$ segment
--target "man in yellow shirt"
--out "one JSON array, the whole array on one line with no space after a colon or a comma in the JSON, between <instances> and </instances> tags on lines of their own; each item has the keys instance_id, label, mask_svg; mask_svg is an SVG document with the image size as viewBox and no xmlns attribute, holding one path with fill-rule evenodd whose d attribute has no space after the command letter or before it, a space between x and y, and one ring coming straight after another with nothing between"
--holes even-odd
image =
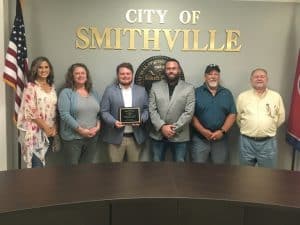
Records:
<instances>
[{"instance_id":1,"label":"man in yellow shirt","mask_svg":"<svg viewBox=\"0 0 300 225\"><path fill-rule=\"evenodd\" d=\"M256 162L258 166L274 168L276 166L277 160L277 147L276 134L277 128L285 121L285 112L283 102L281 97L278 93L267 88L268 76L266 69L258 68L252 71L250 79L252 87L253 88L240 94L237 99L237 124L239 125L241 134L240 139L240 163L243 165L248 165L255 166Z\"/></svg>"}]
</instances>

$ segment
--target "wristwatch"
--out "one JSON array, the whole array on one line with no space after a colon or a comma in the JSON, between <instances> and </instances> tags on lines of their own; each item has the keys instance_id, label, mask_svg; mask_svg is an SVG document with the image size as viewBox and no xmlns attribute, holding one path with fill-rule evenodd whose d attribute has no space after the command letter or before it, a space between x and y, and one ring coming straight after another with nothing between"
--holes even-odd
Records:
<instances>
[{"instance_id":1,"label":"wristwatch","mask_svg":"<svg viewBox=\"0 0 300 225\"><path fill-rule=\"evenodd\" d=\"M223 135L227 134L226 133L226 132L223 128L219 129L221 130Z\"/></svg>"}]
</instances>

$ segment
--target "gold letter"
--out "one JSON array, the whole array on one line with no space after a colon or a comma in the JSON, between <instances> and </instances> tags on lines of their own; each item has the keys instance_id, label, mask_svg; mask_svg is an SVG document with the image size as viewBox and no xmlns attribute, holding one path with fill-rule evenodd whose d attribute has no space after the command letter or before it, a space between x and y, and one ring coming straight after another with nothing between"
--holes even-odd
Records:
<instances>
[{"instance_id":1,"label":"gold letter","mask_svg":"<svg viewBox=\"0 0 300 225\"><path fill-rule=\"evenodd\" d=\"M223 47L217 48L215 48L215 42L216 30L209 30L210 36L210 42L208 51L223 51L224 47L224 43L222 46Z\"/></svg>"},{"instance_id":2,"label":"gold letter","mask_svg":"<svg viewBox=\"0 0 300 225\"><path fill-rule=\"evenodd\" d=\"M76 32L77 39L78 38L81 40L76 40L75 43L75 48L84 49L88 48L88 47L90 43L89 37L87 36L88 34L89 33L87 28L83 27L79 27ZM80 45L79 41L82 41L82 45Z\"/></svg>"},{"instance_id":3,"label":"gold letter","mask_svg":"<svg viewBox=\"0 0 300 225\"><path fill-rule=\"evenodd\" d=\"M154 42L154 46L152 50L160 51L158 50L160 50L159 43L159 37L160 29L143 29L144 35L144 48L143 46L142 50L150 50L149 46L149 42L152 41ZM151 31L154 32L154 37L150 38L149 36L149 32Z\"/></svg>"},{"instance_id":4,"label":"gold letter","mask_svg":"<svg viewBox=\"0 0 300 225\"><path fill-rule=\"evenodd\" d=\"M179 33L182 30L177 29L175 30L175 34L173 38L172 37L170 33L171 29L163 29L163 31L167 40L167 42L170 52L173 49L174 45Z\"/></svg>"},{"instance_id":5,"label":"gold letter","mask_svg":"<svg viewBox=\"0 0 300 225\"><path fill-rule=\"evenodd\" d=\"M200 30L196 30L192 29L194 41L193 45L193 49L191 50L196 51L206 51L208 47L208 44L206 44L203 48L199 48L199 34Z\"/></svg>"},{"instance_id":6,"label":"gold letter","mask_svg":"<svg viewBox=\"0 0 300 225\"><path fill-rule=\"evenodd\" d=\"M134 29L129 28L125 28L123 31L123 36L128 30L129 32L129 42L130 42L128 50L136 50L135 45L135 32L137 32L141 37L141 30L139 29L132 28Z\"/></svg>"},{"instance_id":7,"label":"gold letter","mask_svg":"<svg viewBox=\"0 0 300 225\"><path fill-rule=\"evenodd\" d=\"M121 50L122 49L121 46L121 33L122 29L120 28L115 28L112 30L115 30L115 48L113 49L117 50Z\"/></svg>"},{"instance_id":8,"label":"gold letter","mask_svg":"<svg viewBox=\"0 0 300 225\"><path fill-rule=\"evenodd\" d=\"M238 45L237 47L237 40L240 35L240 31L238 30L226 30L227 41L226 44L226 49L223 51L227 51L234 52L240 51L241 47L241 45ZM234 46L231 45L234 44ZM235 47L237 48L234 48Z\"/></svg>"},{"instance_id":9,"label":"gold letter","mask_svg":"<svg viewBox=\"0 0 300 225\"><path fill-rule=\"evenodd\" d=\"M130 15L132 12L136 15L136 10L132 9L128 9L130 10L127 10L125 17L127 21L127 22L131 23L135 23L137 19L136 18L135 16L133 20L132 18L131 20Z\"/></svg>"},{"instance_id":10,"label":"gold letter","mask_svg":"<svg viewBox=\"0 0 300 225\"><path fill-rule=\"evenodd\" d=\"M105 49L112 49L110 39L110 34L111 28L105 28L102 37L101 35L96 27L90 27L90 29L92 33L92 42L90 48L96 49L95 43L95 39L96 37L96 41L99 48L101 48L103 42L104 36L105 38Z\"/></svg>"},{"instance_id":11,"label":"gold letter","mask_svg":"<svg viewBox=\"0 0 300 225\"><path fill-rule=\"evenodd\" d=\"M189 49L189 34L190 30L182 30L183 34L184 34L183 39L184 45L182 51L189 51L192 49Z\"/></svg>"}]
</instances>

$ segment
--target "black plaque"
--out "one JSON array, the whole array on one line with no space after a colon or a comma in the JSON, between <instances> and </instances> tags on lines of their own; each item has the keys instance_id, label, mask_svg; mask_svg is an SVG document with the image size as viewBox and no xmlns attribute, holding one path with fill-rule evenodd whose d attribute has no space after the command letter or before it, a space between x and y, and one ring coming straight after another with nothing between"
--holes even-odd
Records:
<instances>
[{"instance_id":1,"label":"black plaque","mask_svg":"<svg viewBox=\"0 0 300 225\"><path fill-rule=\"evenodd\" d=\"M122 107L121 109L120 107L119 114L120 122L122 122L124 124L136 124L140 123L140 108L136 107Z\"/></svg>"}]
</instances>

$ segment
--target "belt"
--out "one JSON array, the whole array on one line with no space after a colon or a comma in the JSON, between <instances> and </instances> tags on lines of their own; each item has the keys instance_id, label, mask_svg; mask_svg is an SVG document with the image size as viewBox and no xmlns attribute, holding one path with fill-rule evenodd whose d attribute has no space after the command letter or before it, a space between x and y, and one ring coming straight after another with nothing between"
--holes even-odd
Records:
<instances>
[{"instance_id":1,"label":"belt","mask_svg":"<svg viewBox=\"0 0 300 225\"><path fill-rule=\"evenodd\" d=\"M269 136L261 137L251 137L246 135L242 135L245 137L252 140L257 141L265 141L270 139L273 138Z\"/></svg>"},{"instance_id":2,"label":"belt","mask_svg":"<svg viewBox=\"0 0 300 225\"><path fill-rule=\"evenodd\" d=\"M123 133L123 136L126 137L133 137L133 133Z\"/></svg>"}]
</instances>

